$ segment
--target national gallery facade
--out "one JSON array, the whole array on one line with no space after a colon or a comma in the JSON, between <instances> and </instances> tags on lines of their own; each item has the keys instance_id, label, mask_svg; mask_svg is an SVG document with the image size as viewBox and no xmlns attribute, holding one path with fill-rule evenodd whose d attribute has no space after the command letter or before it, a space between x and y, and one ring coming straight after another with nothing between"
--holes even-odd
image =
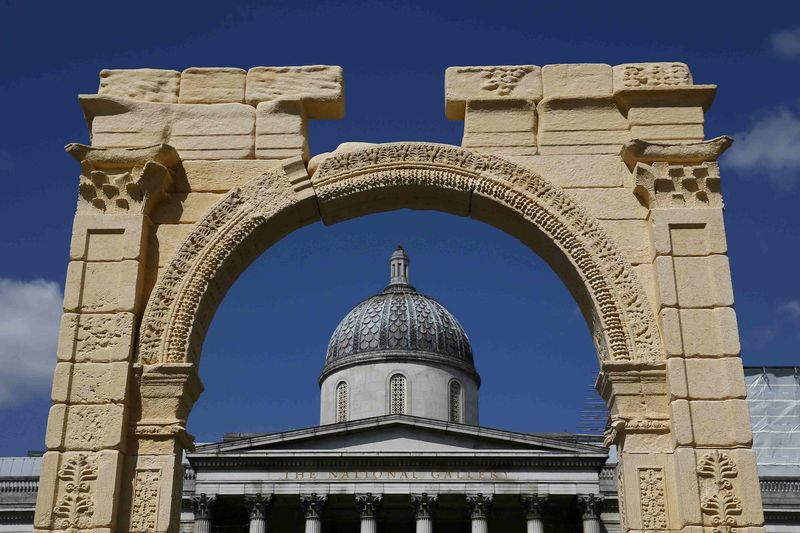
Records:
<instances>
[{"instance_id":1,"label":"national gallery facade","mask_svg":"<svg viewBox=\"0 0 800 533\"><path fill-rule=\"evenodd\" d=\"M480 427L478 392L481 383L468 337L458 321L439 302L418 292L408 281L409 258L400 247L390 257L390 281L382 292L361 302L341 321L330 341L324 367L320 376L320 426L269 434L229 434L220 442L199 445L186 456L180 531L200 533L337 533L341 532L382 533L499 533L614 532L620 530L614 447L604 448L603 436L560 433L520 433ZM761 482L768 532L800 531L800 468L796 456L770 457L775 468L762 470ZM29 492L35 491L38 457L0 459L0 532L32 531L33 503ZM789 380L783 395L797 396L800 386ZM768 413L751 401L751 413L769 419Z\"/></svg>"}]
</instances>

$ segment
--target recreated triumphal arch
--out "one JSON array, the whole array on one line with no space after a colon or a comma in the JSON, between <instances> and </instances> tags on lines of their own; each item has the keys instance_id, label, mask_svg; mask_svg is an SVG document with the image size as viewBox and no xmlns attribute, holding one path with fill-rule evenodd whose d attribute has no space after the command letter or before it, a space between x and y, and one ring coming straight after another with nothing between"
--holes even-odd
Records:
<instances>
[{"instance_id":1,"label":"recreated triumphal arch","mask_svg":"<svg viewBox=\"0 0 800 533\"><path fill-rule=\"evenodd\" d=\"M732 143L727 136L704 141L704 116L717 87L696 84L683 63L644 63L613 66L594 64L452 67L446 73L446 115L465 123L462 147L425 143L343 144L335 152L308 158L307 119L339 119L344 111L343 74L339 67L190 68L182 72L150 69L102 71L98 94L79 96L91 133L92 144L67 146L81 167L58 353L35 521L40 531L176 532L181 499L181 453L194 444L185 429L187 417L202 388L197 371L205 333L225 292L253 259L286 234L317 220L328 224L369 213L400 208L435 209L481 220L520 238L548 262L573 294L591 331L602 368L596 384L612 414L606 442L619 447L618 490L624 531L744 532L761 530L763 516L744 387L723 222L717 157Z\"/></svg>"}]
</instances>

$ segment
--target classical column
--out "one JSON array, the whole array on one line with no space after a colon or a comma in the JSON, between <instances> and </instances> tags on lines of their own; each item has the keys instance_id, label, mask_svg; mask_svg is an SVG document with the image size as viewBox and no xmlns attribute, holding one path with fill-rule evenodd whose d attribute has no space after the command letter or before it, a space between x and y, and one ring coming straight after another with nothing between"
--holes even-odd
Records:
<instances>
[{"instance_id":1,"label":"classical column","mask_svg":"<svg viewBox=\"0 0 800 533\"><path fill-rule=\"evenodd\" d=\"M211 517L216 500L216 496L208 496L204 493L202 493L198 496L193 496L192 501L194 516L194 533L211 533Z\"/></svg>"},{"instance_id":2,"label":"classical column","mask_svg":"<svg viewBox=\"0 0 800 533\"><path fill-rule=\"evenodd\" d=\"M376 533L376 525L375 514L382 501L382 495L374 495L370 493L356 495L356 504L360 513L360 533Z\"/></svg>"},{"instance_id":3,"label":"classical column","mask_svg":"<svg viewBox=\"0 0 800 533\"><path fill-rule=\"evenodd\" d=\"M321 533L322 529L321 520L322 515L327 499L327 495L320 495L313 493L300 496L301 502L305 516L305 533Z\"/></svg>"},{"instance_id":4,"label":"classical column","mask_svg":"<svg viewBox=\"0 0 800 533\"><path fill-rule=\"evenodd\" d=\"M259 493L254 495L248 495L246 499L250 514L249 533L266 533L266 517L271 506L272 502L272 494L263 495Z\"/></svg>"},{"instance_id":5,"label":"classical column","mask_svg":"<svg viewBox=\"0 0 800 533\"><path fill-rule=\"evenodd\" d=\"M600 512L601 505L604 499L603 496L595 494L590 494L586 495L578 495L577 499L582 518L583 528L583 533L601 533Z\"/></svg>"},{"instance_id":6,"label":"classical column","mask_svg":"<svg viewBox=\"0 0 800 533\"><path fill-rule=\"evenodd\" d=\"M532 494L522 495L522 503L526 513L527 533L544 533L543 518L543 508L547 501L547 495Z\"/></svg>"},{"instance_id":7,"label":"classical column","mask_svg":"<svg viewBox=\"0 0 800 533\"><path fill-rule=\"evenodd\" d=\"M471 522L471 529L472 533L488 533L488 526L487 517L492 503L493 495L485 495L481 493L466 495L467 506L470 514Z\"/></svg>"},{"instance_id":8,"label":"classical column","mask_svg":"<svg viewBox=\"0 0 800 533\"><path fill-rule=\"evenodd\" d=\"M416 533L433 533L433 514L438 497L427 493L411 494L411 502L415 516L416 522Z\"/></svg>"}]
</instances>

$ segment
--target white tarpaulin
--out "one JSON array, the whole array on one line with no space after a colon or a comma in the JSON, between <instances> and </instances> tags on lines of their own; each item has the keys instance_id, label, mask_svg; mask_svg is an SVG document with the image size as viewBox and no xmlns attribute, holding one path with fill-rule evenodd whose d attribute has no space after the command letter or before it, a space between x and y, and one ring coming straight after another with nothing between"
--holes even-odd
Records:
<instances>
[{"instance_id":1,"label":"white tarpaulin","mask_svg":"<svg viewBox=\"0 0 800 533\"><path fill-rule=\"evenodd\" d=\"M777 477L800 476L800 367L746 367L745 372L745 379L747 387L747 397L753 430L753 446L757 455L759 475L763 477Z\"/></svg>"}]
</instances>

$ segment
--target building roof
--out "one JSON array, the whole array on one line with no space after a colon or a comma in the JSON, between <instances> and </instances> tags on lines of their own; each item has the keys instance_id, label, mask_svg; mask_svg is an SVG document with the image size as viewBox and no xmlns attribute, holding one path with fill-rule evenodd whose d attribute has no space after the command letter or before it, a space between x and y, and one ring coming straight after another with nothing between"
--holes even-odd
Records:
<instances>
[{"instance_id":1,"label":"building roof","mask_svg":"<svg viewBox=\"0 0 800 533\"><path fill-rule=\"evenodd\" d=\"M457 366L476 376L471 345L463 327L445 307L432 298L420 293L409 283L408 272L409 258L402 246L397 248L390 260L391 275L390 282L382 292L358 304L343 318L331 337L321 380L334 370L347 366L380 360L419 360Z\"/></svg>"},{"instance_id":2,"label":"building roof","mask_svg":"<svg viewBox=\"0 0 800 533\"><path fill-rule=\"evenodd\" d=\"M40 473L42 457L0 457L0 478L7 477L38 477Z\"/></svg>"}]
</instances>

